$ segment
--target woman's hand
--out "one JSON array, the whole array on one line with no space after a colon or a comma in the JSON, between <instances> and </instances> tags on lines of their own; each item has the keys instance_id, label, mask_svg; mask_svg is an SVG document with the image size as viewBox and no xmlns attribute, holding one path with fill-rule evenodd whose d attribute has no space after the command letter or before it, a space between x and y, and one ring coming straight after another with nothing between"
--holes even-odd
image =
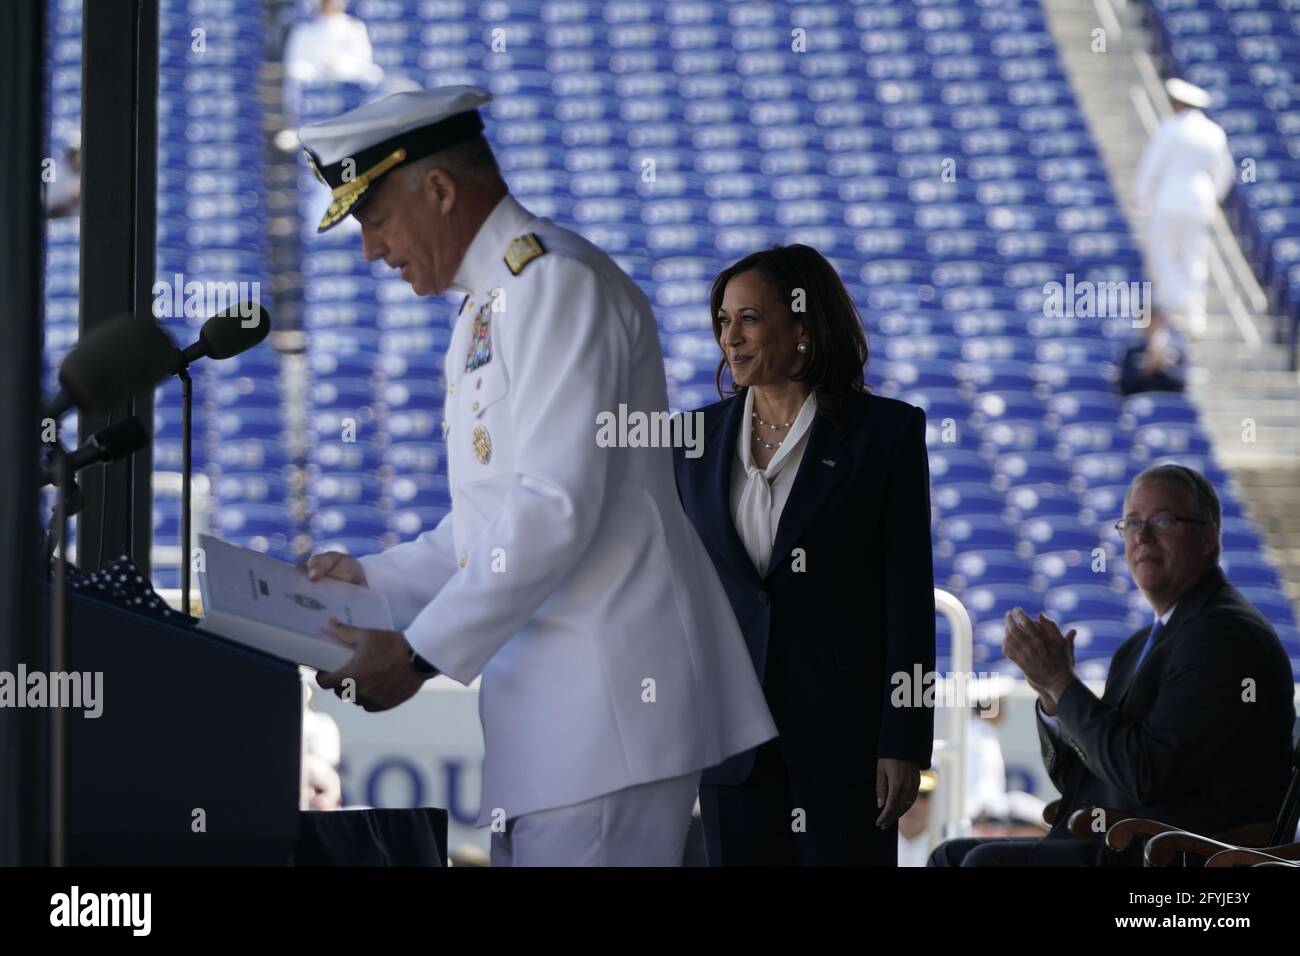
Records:
<instances>
[{"instance_id":1,"label":"woman's hand","mask_svg":"<svg viewBox=\"0 0 1300 956\"><path fill-rule=\"evenodd\" d=\"M876 785L877 805L881 812L875 823L879 828L884 829L893 824L916 801L919 790L920 774L918 764L914 761L883 757L878 759L876 771Z\"/></svg>"}]
</instances>

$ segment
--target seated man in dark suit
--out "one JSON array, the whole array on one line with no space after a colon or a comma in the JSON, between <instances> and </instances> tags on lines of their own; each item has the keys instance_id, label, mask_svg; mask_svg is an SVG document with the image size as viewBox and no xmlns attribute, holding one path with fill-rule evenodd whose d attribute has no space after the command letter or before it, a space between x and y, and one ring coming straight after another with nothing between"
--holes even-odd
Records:
<instances>
[{"instance_id":1,"label":"seated man in dark suit","mask_svg":"<svg viewBox=\"0 0 1300 956\"><path fill-rule=\"evenodd\" d=\"M1083 807L1107 807L1204 833L1276 818L1288 782L1295 711L1291 666L1269 623L1226 578L1218 566L1221 511L1218 496L1203 475L1179 465L1159 465L1142 472L1129 487L1120 528L1129 572L1154 610L1156 621L1135 633L1114 654L1102 698L1097 698L1073 672L1073 631L1063 636L1055 623L1041 615L1031 620L1019 607L1008 614L1003 649L1038 694L1038 723L1044 763L1063 797L1057 821L1047 837L996 841L957 839L942 843L931 856L930 866L1083 866L1119 862L1104 847L1105 820L1099 820L1095 838L1075 838L1066 830L1070 814Z\"/></svg>"}]
</instances>

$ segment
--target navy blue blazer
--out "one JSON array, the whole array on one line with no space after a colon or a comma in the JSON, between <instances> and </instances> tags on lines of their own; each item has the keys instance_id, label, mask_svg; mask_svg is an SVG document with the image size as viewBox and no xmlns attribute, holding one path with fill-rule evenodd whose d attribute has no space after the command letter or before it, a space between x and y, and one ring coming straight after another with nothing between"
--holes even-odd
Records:
<instances>
[{"instance_id":1,"label":"navy blue blazer","mask_svg":"<svg viewBox=\"0 0 1300 956\"><path fill-rule=\"evenodd\" d=\"M694 460L677 450L676 473L681 502L711 556L733 608L780 734L779 744L789 772L810 783L874 785L877 757L908 759L929 767L933 740L933 709L891 707L891 674L933 671L935 660L935 611L924 412L903 402L860 392L849 393L834 421L818 413L810 429L800 466L779 522L769 567L760 575L746 553L731 516L730 489L744 402L744 392L705 408L703 454ZM752 773L756 751L751 749L705 771L702 784L739 785Z\"/></svg>"}]
</instances>

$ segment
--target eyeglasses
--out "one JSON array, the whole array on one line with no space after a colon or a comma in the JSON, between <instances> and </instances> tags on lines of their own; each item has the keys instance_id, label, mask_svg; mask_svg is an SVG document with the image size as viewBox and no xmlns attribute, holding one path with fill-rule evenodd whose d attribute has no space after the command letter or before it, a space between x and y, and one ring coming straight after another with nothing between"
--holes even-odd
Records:
<instances>
[{"instance_id":1,"label":"eyeglasses","mask_svg":"<svg viewBox=\"0 0 1300 956\"><path fill-rule=\"evenodd\" d=\"M1179 517L1166 514L1158 514L1149 519L1145 520L1134 518L1127 518L1117 521L1114 526L1117 531L1126 536L1131 537L1136 536L1144 525L1149 526L1155 534L1161 534L1167 533L1179 522L1202 525L1212 524L1213 522L1201 519Z\"/></svg>"}]
</instances>

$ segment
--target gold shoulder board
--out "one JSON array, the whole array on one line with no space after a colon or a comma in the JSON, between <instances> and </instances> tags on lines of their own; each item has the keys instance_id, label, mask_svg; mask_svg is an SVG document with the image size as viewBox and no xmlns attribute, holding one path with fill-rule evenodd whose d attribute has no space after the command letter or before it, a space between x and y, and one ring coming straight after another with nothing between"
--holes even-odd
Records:
<instances>
[{"instance_id":1,"label":"gold shoulder board","mask_svg":"<svg viewBox=\"0 0 1300 956\"><path fill-rule=\"evenodd\" d=\"M531 261L543 255L545 250L537 236L531 233L519 237L512 240L503 259L513 275L519 275L525 266Z\"/></svg>"}]
</instances>

